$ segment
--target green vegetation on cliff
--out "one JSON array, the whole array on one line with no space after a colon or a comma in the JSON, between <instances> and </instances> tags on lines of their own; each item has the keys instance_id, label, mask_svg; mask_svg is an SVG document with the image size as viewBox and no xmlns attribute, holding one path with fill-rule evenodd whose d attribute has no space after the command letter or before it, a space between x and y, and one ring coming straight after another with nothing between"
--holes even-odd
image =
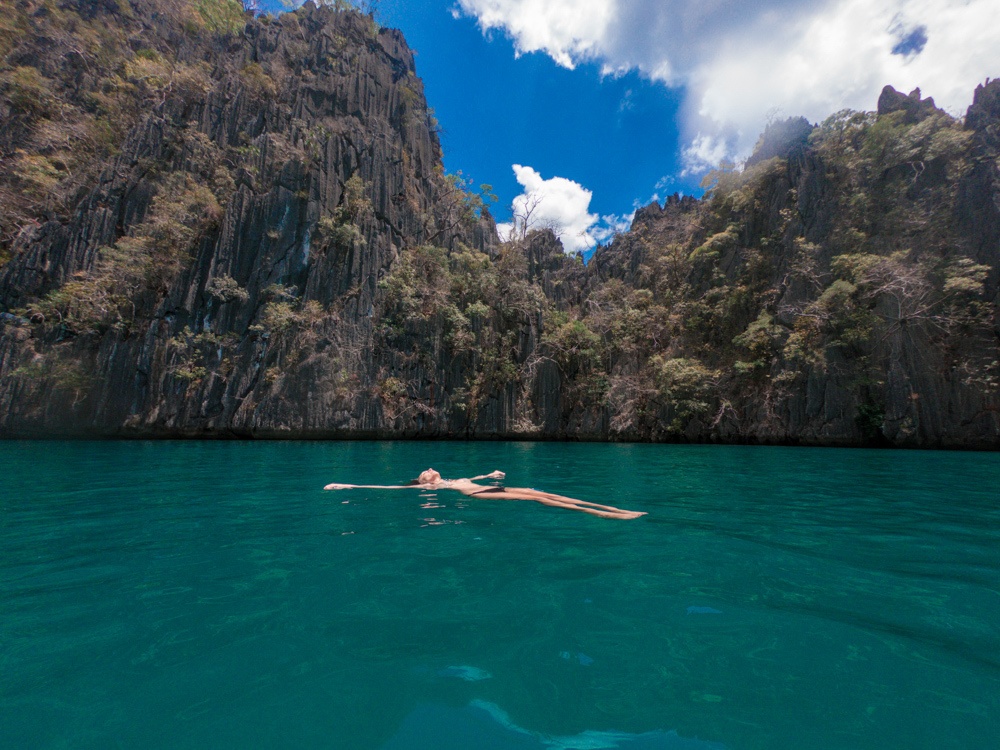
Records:
<instances>
[{"instance_id":1,"label":"green vegetation on cliff","mask_svg":"<svg viewBox=\"0 0 1000 750\"><path fill-rule=\"evenodd\" d=\"M55 433L517 436L996 446L1000 440L1000 350L998 346L1000 84L981 87L964 122L936 109L931 101L885 89L876 112L838 112L816 127L800 118L770 125L743 169L724 167L708 176L703 200L676 197L638 211L632 228L584 264L544 231L499 243L489 211L490 187L474 192L461 175L444 175L434 122L403 38L343 4L254 19L231 0L22 1L0 23L0 307L0 434Z\"/></svg>"},{"instance_id":2,"label":"green vegetation on cliff","mask_svg":"<svg viewBox=\"0 0 1000 750\"><path fill-rule=\"evenodd\" d=\"M212 69L196 49L209 39L241 32L247 20L238 0L136 0L132 2L59 2L55 0L23 0L6 8L0 19L0 94L3 104L3 133L0 137L3 168L0 172L0 199L5 207L0 219L0 252L9 257L11 246L19 231L36 223L67 218L100 175L110 157L120 152L128 135L151 109L169 98L192 102L202 98L213 87Z\"/></svg>"}]
</instances>

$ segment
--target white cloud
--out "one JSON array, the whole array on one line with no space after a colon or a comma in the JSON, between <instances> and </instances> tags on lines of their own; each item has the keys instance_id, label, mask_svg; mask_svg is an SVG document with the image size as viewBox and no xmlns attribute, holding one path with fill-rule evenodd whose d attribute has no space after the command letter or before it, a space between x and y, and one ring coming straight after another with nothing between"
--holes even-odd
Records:
<instances>
[{"instance_id":1,"label":"white cloud","mask_svg":"<svg viewBox=\"0 0 1000 750\"><path fill-rule=\"evenodd\" d=\"M607 35L615 4L610 0L458 0L461 10L477 19L482 30L503 29L516 40L518 53L544 51L562 66L572 69L577 61L599 56L601 40Z\"/></svg>"},{"instance_id":2,"label":"white cloud","mask_svg":"<svg viewBox=\"0 0 1000 750\"><path fill-rule=\"evenodd\" d=\"M587 249L610 238L616 233L627 230L631 223L631 216L621 217L612 215L601 217L589 211L592 192L576 182L562 177L543 179L539 172L528 166L514 164L513 168L517 181L525 190L513 200L511 210L514 218L512 222L497 224L498 234L504 239L518 234L524 229L530 230L548 228L553 230L561 241L567 253L572 253Z\"/></svg>"},{"instance_id":3,"label":"white cloud","mask_svg":"<svg viewBox=\"0 0 1000 750\"><path fill-rule=\"evenodd\" d=\"M682 159L684 166L681 176L685 177L706 172L718 164L729 155L733 148L724 137L699 132L682 151Z\"/></svg>"},{"instance_id":4,"label":"white cloud","mask_svg":"<svg viewBox=\"0 0 1000 750\"><path fill-rule=\"evenodd\" d=\"M688 141L688 168L703 168L709 159L746 155L773 109L819 121L840 108L873 109L881 87L887 83L905 92L918 86L940 106L958 115L970 102L974 87L985 78L1000 76L1000 26L997 22L997 0L760 0L752 4L741 0L458 0L458 7L485 31L500 29L512 38L519 53L542 51L567 68L588 60L598 63L607 75L636 69L649 78L685 88L684 120Z\"/></svg>"},{"instance_id":5,"label":"white cloud","mask_svg":"<svg viewBox=\"0 0 1000 750\"><path fill-rule=\"evenodd\" d=\"M630 229L636 211L634 211L627 215L602 215L600 224L593 229L592 234L599 243L605 243L609 241L619 234L626 232Z\"/></svg>"}]
</instances>

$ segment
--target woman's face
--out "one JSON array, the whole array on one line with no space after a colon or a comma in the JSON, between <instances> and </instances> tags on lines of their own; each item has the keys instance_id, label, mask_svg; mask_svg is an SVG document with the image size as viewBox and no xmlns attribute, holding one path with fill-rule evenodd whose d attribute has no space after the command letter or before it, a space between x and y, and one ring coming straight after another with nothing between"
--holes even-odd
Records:
<instances>
[{"instance_id":1,"label":"woman's face","mask_svg":"<svg viewBox=\"0 0 1000 750\"><path fill-rule=\"evenodd\" d=\"M432 469L427 469L419 475L418 479L421 484L429 484L437 482L441 480L441 475L436 471Z\"/></svg>"}]
</instances>

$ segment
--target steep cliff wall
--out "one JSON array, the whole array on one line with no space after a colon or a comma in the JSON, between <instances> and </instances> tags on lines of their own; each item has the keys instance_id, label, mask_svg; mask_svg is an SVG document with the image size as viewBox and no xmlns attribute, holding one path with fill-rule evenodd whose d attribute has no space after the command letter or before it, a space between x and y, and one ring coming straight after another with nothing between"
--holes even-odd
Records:
<instances>
[{"instance_id":1,"label":"steep cliff wall","mask_svg":"<svg viewBox=\"0 0 1000 750\"><path fill-rule=\"evenodd\" d=\"M348 414L355 429L381 429L383 417L356 394L357 383L374 368L373 309L380 279L403 248L424 242L489 250L495 233L487 215L480 225L461 186L443 176L439 145L410 52L398 31L378 28L358 12L311 7L297 13L249 21L230 35L186 28L165 19L136 30L138 54L126 47L103 81L88 82L93 89L133 87L126 96L143 102L103 170L58 212L47 205L23 222L8 249L12 259L0 271L0 301L8 311L0 351L0 427L6 434L64 432L187 432L266 429L333 429ZM18 107L14 85L8 85L6 121L21 122L22 142L8 144L5 165L17 190L32 189L18 160L53 120ZM35 38L20 62L33 63L50 35L44 2L23 15ZM110 6L96 24L129 25L117 6ZM61 91L68 88L55 69L40 85ZM147 8L137 3L131 10L151 24ZM43 146L37 159L51 161L52 149Z\"/></svg>"},{"instance_id":2,"label":"steep cliff wall","mask_svg":"<svg viewBox=\"0 0 1000 750\"><path fill-rule=\"evenodd\" d=\"M1000 82L981 87L964 123L954 121L927 100L886 89L875 113L840 112L818 127L797 118L767 129L745 170L716 173L706 199L676 198L638 211L632 230L598 251L586 267L546 231L501 244L482 199L442 169L439 142L403 37L356 12L311 7L273 19L245 18L223 0L190 4L151 0L59 6L49 0L24 0L0 32L6 67L0 73L0 198L7 204L0 235L0 435L422 436L677 440L1000 447L1000 175Z\"/></svg>"},{"instance_id":3,"label":"steep cliff wall","mask_svg":"<svg viewBox=\"0 0 1000 750\"><path fill-rule=\"evenodd\" d=\"M641 320L661 319L662 358L650 367L609 364L611 395L616 394L615 371L625 383L611 421L654 439L671 435L695 440L998 447L999 412L998 285L1000 243L995 216L1000 200L995 140L1000 112L991 110L1000 85L980 87L964 128L915 93L908 97L886 89L877 114L843 113L804 133L799 120L780 124L762 137L755 157L740 174L721 174L705 201L682 200L640 211L631 233L595 256L592 266L633 288L653 291L649 300L625 300L612 315L626 318L629 308L669 303L655 315L640 313Z\"/></svg>"},{"instance_id":4,"label":"steep cliff wall","mask_svg":"<svg viewBox=\"0 0 1000 750\"><path fill-rule=\"evenodd\" d=\"M839 112L817 128L798 118L768 128L743 172L718 172L705 200L676 199L640 210L630 232L596 254L587 271L606 281L583 299L574 316L604 343L592 347L605 361L588 369L604 390L602 432L648 438L825 444L876 444L997 448L1000 425L998 284L1000 273L998 142L1000 81L979 88L965 124L953 120L917 91L907 96L886 87L877 113ZM590 404L578 406L563 423L567 427L597 413Z\"/></svg>"}]
</instances>

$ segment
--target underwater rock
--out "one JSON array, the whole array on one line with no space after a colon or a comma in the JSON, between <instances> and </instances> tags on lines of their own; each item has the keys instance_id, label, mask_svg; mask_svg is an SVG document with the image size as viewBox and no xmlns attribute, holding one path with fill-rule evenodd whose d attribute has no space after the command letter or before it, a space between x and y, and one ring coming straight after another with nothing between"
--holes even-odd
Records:
<instances>
[{"instance_id":1,"label":"underwater rock","mask_svg":"<svg viewBox=\"0 0 1000 750\"><path fill-rule=\"evenodd\" d=\"M574 660L582 666L590 666L594 664L594 660L585 654L579 652L573 653L566 651L560 652L560 658L567 660Z\"/></svg>"},{"instance_id":2,"label":"underwater rock","mask_svg":"<svg viewBox=\"0 0 1000 750\"><path fill-rule=\"evenodd\" d=\"M413 710L404 720L396 734L382 746L381 750L469 750L473 748L489 748L493 750L725 750L725 746L719 743L681 737L674 731L657 730L643 733L631 733L615 731L586 730L574 735L549 735L524 728L516 724L506 712L495 704L476 699L466 707L457 708L435 705L422 705Z\"/></svg>"},{"instance_id":3,"label":"underwater rock","mask_svg":"<svg viewBox=\"0 0 1000 750\"><path fill-rule=\"evenodd\" d=\"M436 674L443 677L452 677L471 682L480 681L492 678L492 674L489 672L476 667L463 665L461 666L451 666L438 670Z\"/></svg>"}]
</instances>

